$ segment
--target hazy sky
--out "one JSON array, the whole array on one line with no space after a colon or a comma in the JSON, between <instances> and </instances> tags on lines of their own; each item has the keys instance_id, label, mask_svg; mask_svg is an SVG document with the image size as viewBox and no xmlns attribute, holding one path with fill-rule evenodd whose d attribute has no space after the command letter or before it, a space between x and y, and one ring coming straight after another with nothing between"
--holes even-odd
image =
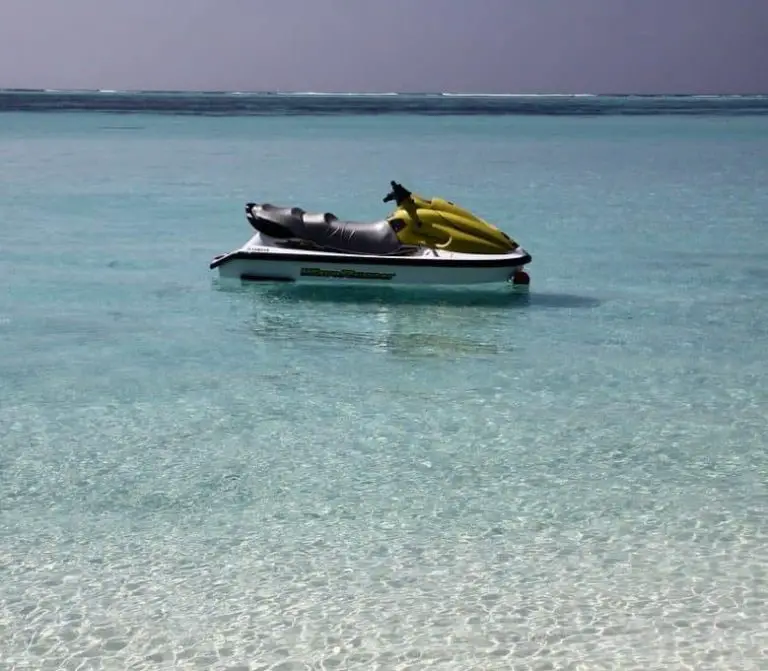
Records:
<instances>
[{"instance_id":1,"label":"hazy sky","mask_svg":"<svg viewBox=\"0 0 768 671\"><path fill-rule=\"evenodd\" d=\"M0 87L337 91L599 92L768 92L768 0L0 0Z\"/></svg>"}]
</instances>

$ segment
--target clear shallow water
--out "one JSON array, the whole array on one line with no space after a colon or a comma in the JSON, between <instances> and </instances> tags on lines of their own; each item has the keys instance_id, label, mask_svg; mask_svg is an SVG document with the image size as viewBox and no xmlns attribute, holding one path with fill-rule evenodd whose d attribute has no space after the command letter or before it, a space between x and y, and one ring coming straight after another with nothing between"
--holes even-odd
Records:
<instances>
[{"instance_id":1,"label":"clear shallow water","mask_svg":"<svg viewBox=\"0 0 768 671\"><path fill-rule=\"evenodd\" d=\"M215 118L97 114L43 115L11 113L0 122L0 532L0 668L390 668L757 669L768 665L768 489L766 356L768 121L762 118L303 117ZM380 216L390 178L426 194L446 195L499 223L531 251L533 285L528 299L495 291L468 298L440 292L344 293L281 287L230 288L207 271L209 258L247 239L242 203L257 198L360 218Z\"/></svg>"}]
</instances>

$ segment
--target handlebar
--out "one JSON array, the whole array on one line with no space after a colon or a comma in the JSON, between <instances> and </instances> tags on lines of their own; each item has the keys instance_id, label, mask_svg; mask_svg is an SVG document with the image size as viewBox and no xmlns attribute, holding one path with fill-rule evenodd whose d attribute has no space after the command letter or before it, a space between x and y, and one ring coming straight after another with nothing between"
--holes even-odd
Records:
<instances>
[{"instance_id":1,"label":"handlebar","mask_svg":"<svg viewBox=\"0 0 768 671\"><path fill-rule=\"evenodd\" d=\"M400 184L394 181L390 181L392 191L384 197L383 202L389 202L393 200L399 205L411 196L411 192Z\"/></svg>"}]
</instances>

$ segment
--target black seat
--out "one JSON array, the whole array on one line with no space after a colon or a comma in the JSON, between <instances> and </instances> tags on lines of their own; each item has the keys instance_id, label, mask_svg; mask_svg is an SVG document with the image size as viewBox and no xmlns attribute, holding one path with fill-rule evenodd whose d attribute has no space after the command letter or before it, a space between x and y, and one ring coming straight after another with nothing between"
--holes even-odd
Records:
<instances>
[{"instance_id":1,"label":"black seat","mask_svg":"<svg viewBox=\"0 0 768 671\"><path fill-rule=\"evenodd\" d=\"M330 213L303 214L304 233L303 237L319 245L342 251L366 254L390 254L399 250L402 245L388 221L384 220L373 222L363 222L341 221Z\"/></svg>"},{"instance_id":2,"label":"black seat","mask_svg":"<svg viewBox=\"0 0 768 671\"><path fill-rule=\"evenodd\" d=\"M299 207L284 208L266 204L261 205L249 203L246 206L246 214L253 227L272 237L285 239L294 238L311 242L320 247L342 252L364 254L391 254L401 251L403 246L387 219L374 222L362 222L340 221L333 213L307 213Z\"/></svg>"},{"instance_id":3,"label":"black seat","mask_svg":"<svg viewBox=\"0 0 768 671\"><path fill-rule=\"evenodd\" d=\"M302 219L304 212L300 207L279 207L268 203L258 204L250 202L245 205L246 217L255 229L271 237L282 239L294 237L300 232L303 226Z\"/></svg>"}]
</instances>

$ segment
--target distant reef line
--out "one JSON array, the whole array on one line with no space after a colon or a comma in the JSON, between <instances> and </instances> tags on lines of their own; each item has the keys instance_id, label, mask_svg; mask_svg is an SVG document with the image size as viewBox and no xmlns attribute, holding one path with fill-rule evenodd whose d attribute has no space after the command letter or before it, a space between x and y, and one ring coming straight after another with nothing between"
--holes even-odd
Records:
<instances>
[{"instance_id":1,"label":"distant reef line","mask_svg":"<svg viewBox=\"0 0 768 671\"><path fill-rule=\"evenodd\" d=\"M124 91L108 89L86 90L70 90L8 88L0 90L0 112L86 112L249 116L411 114L434 115L697 115L768 115L768 94L653 94L530 93L394 92L232 91Z\"/></svg>"}]
</instances>

